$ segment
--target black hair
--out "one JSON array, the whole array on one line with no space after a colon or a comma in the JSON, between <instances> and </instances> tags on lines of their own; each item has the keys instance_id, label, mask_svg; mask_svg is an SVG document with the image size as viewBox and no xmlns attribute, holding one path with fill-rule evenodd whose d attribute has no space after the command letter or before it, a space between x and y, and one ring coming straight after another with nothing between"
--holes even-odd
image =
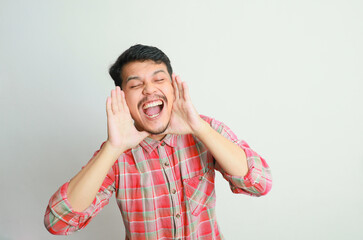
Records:
<instances>
[{"instance_id":1,"label":"black hair","mask_svg":"<svg viewBox=\"0 0 363 240\"><path fill-rule=\"evenodd\" d=\"M113 65L109 68L109 73L113 80L116 86L120 86L122 89L122 82L123 80L121 75L123 66L130 62L139 61L144 62L142 61L151 60L157 63L164 63L171 78L172 73L172 69L169 58L166 54L156 47L138 44L133 46L132 46L121 54Z\"/></svg>"}]
</instances>

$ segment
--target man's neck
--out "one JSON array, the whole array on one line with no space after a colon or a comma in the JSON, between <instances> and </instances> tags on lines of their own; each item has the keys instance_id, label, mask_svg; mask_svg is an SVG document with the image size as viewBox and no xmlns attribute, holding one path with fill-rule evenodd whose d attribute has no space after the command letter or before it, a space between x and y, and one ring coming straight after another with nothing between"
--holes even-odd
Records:
<instances>
[{"instance_id":1,"label":"man's neck","mask_svg":"<svg viewBox=\"0 0 363 240\"><path fill-rule=\"evenodd\" d=\"M160 141L167 135L165 134L161 134L159 135L149 135L149 137L155 140Z\"/></svg>"}]
</instances>

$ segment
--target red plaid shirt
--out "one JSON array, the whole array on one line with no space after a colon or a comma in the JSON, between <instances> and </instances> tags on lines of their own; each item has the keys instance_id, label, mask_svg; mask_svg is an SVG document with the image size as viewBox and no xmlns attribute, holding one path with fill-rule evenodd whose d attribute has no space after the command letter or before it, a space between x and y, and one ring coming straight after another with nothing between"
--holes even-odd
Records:
<instances>
[{"instance_id":1,"label":"red plaid shirt","mask_svg":"<svg viewBox=\"0 0 363 240\"><path fill-rule=\"evenodd\" d=\"M119 157L109 172L92 204L82 212L73 211L67 197L68 182L64 184L51 198L45 214L45 225L51 233L66 235L85 227L90 221L108 202L114 191L124 221L127 239L223 239L216 220L215 207L216 199L214 185L215 169L221 172L226 180L229 181L232 192L256 196L266 195L271 188L272 181L269 168L264 159L252 150L244 141L238 140L234 133L222 123L210 118L202 116L216 131L242 148L246 152L249 170L245 177L231 176L216 166L214 158L201 141L192 135L168 135L160 142L147 137L136 147L125 152Z\"/></svg>"}]
</instances>

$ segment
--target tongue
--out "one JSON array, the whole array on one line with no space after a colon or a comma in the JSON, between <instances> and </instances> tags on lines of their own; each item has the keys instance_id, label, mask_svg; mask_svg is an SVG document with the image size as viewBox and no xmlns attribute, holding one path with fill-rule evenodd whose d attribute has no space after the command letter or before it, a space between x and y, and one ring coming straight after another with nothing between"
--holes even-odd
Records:
<instances>
[{"instance_id":1,"label":"tongue","mask_svg":"<svg viewBox=\"0 0 363 240\"><path fill-rule=\"evenodd\" d=\"M160 105L157 106L148 108L144 110L147 115L150 116L157 114L161 111L161 109Z\"/></svg>"}]
</instances>

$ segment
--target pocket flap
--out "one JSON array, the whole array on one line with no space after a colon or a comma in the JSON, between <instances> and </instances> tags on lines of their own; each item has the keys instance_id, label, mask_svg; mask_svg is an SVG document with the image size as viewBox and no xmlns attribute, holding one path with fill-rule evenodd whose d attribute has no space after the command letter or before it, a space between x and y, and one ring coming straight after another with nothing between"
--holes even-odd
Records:
<instances>
[{"instance_id":1,"label":"pocket flap","mask_svg":"<svg viewBox=\"0 0 363 240\"><path fill-rule=\"evenodd\" d=\"M215 174L214 170L209 169L206 173L198 175L188 179L183 179L184 183L185 193L187 197L190 207L191 213L197 217L206 206L210 208L215 206L215 193L214 180Z\"/></svg>"}]
</instances>

